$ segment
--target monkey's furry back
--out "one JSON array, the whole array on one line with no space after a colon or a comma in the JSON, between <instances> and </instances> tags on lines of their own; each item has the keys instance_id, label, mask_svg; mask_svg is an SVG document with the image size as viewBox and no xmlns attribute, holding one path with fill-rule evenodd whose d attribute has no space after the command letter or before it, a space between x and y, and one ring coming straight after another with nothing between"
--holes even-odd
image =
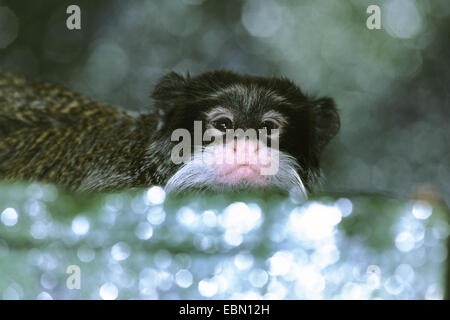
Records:
<instances>
[{"instance_id":1,"label":"monkey's furry back","mask_svg":"<svg viewBox=\"0 0 450 320\"><path fill-rule=\"evenodd\" d=\"M0 179L13 180L38 180L58 183L72 189L95 190L106 190L145 185L154 182L146 169L142 167L142 162L156 125L155 120L147 116L134 116L121 110L95 102L86 97L53 84L31 82L17 73L0 70Z\"/></svg>"}]
</instances>

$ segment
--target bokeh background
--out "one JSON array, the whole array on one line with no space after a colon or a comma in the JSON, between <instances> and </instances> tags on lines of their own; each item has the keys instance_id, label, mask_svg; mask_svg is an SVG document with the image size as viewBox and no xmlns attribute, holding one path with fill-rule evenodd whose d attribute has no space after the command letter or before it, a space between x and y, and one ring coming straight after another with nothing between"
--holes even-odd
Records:
<instances>
[{"instance_id":1,"label":"bokeh background","mask_svg":"<svg viewBox=\"0 0 450 320\"><path fill-rule=\"evenodd\" d=\"M428 219L436 203L444 207L450 200L450 58L450 2L446 0L421 1L413 0L278 1L274 0L219 1L201 0L147 1L67 1L56 0L12 1L0 0L0 68L19 71L34 79L59 83L99 101L142 113L153 108L148 97L158 78L170 70L194 74L213 69L223 68L259 75L284 75L295 81L307 94L333 96L339 108L342 121L342 130L325 151L323 158L325 178L321 192L331 195L333 208L340 208L337 201L344 198L354 206L362 194L368 197L360 209L366 213L361 235L371 240L371 229L367 227L371 215L401 218L403 213L419 221ZM435 260L425 255L421 258L426 267L422 277L396 278L394 264L389 266L393 273L382 282L386 295L351 287L354 297L395 297L408 298L443 297L442 277L446 251L442 249L448 230L448 225L440 220L438 231L407 222L408 229L396 229L381 218L373 228L390 227L394 239L404 232L401 239L414 246L402 252L394 240L387 251L379 246L380 259L402 261L401 254L415 250L425 250L425 243L441 252ZM8 254L0 255L4 260L14 252L7 234L22 221L20 215L29 213L30 208L9 193L1 202L0 212L4 218L0 236ZM27 292L24 286L0 275L0 299L2 278L4 282L4 297L35 298L34 291ZM314 295L305 295L299 288L293 296L283 295L268 297L343 297L340 290L353 279L342 277L335 292L326 285ZM66 8L70 3L81 6L82 29L72 31L66 29ZM366 29L366 8L373 3L382 8L382 30ZM272 289L278 289L276 279L281 275L260 267L259 278L268 280L249 284L262 295L274 278ZM378 198L380 194L402 200L406 209L397 210ZM64 283L56 282L55 286L44 287L43 297L81 297L52 292ZM411 290L389 291L384 285L391 278ZM119 297L165 297L163 289L150 293L135 293ZM361 256L356 262L366 277L367 267L381 262L371 262ZM414 274L414 265L404 261L400 273ZM4 189L26 194L27 185L16 189L4 185ZM80 213L81 208L67 206L67 215ZM197 292L183 297L217 297L202 294L194 284ZM323 265L312 278L329 283L328 278L319 278ZM204 292L215 288L209 276ZM190 270L190 275L200 283L203 277ZM176 280L176 271L160 275ZM120 291L121 286L110 279L106 282ZM99 298L99 291L91 288L91 298ZM436 236L434 242L424 240L428 234ZM292 209L282 211L288 216L297 212ZM181 297L175 290L166 297ZM331 232L337 223L329 231L339 239L345 235ZM31 233L32 244L41 241ZM224 214L226 204L215 212ZM191 205L199 215L204 210ZM47 219L54 219L49 208ZM221 253L232 254L229 247ZM218 297L232 297L229 292ZM244 238L238 247L247 243ZM413 282L420 278L422 285ZM253 252L251 245L245 252ZM229 206L236 199L229 199Z\"/></svg>"}]
</instances>

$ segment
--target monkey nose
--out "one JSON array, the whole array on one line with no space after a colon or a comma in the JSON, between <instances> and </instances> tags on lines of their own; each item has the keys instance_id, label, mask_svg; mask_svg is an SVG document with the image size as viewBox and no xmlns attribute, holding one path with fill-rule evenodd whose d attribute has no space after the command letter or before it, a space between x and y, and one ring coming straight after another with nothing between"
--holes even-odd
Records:
<instances>
[{"instance_id":1,"label":"monkey nose","mask_svg":"<svg viewBox=\"0 0 450 320\"><path fill-rule=\"evenodd\" d=\"M249 139L240 139L236 141L235 140L233 147L233 151L238 154L252 154L258 151L259 150L258 141L254 141Z\"/></svg>"}]
</instances>

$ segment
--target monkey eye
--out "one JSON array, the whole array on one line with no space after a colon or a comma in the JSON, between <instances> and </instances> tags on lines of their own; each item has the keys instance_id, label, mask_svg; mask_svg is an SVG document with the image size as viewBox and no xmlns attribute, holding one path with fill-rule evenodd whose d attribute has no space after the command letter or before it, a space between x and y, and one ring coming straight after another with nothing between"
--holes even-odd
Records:
<instances>
[{"instance_id":1,"label":"monkey eye","mask_svg":"<svg viewBox=\"0 0 450 320\"><path fill-rule=\"evenodd\" d=\"M267 134L270 135L270 130L278 129L279 127L279 125L275 122L270 120L266 120L262 122L261 127L262 129L266 129L267 130Z\"/></svg>"},{"instance_id":2,"label":"monkey eye","mask_svg":"<svg viewBox=\"0 0 450 320\"><path fill-rule=\"evenodd\" d=\"M223 132L224 132L228 129L232 129L232 122L229 118L225 117L223 117L213 121L212 122L213 127Z\"/></svg>"}]
</instances>

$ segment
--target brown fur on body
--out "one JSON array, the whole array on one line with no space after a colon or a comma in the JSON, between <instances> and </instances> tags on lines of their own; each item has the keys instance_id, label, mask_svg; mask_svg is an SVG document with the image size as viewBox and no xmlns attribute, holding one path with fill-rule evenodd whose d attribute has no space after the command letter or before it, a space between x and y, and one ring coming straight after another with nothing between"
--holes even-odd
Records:
<instances>
[{"instance_id":1,"label":"brown fur on body","mask_svg":"<svg viewBox=\"0 0 450 320\"><path fill-rule=\"evenodd\" d=\"M93 190L110 190L131 187L143 186L159 182L156 176L149 174L148 166L142 166L146 149L157 124L151 116L134 116L119 109L97 103L83 96L56 85L30 82L22 76L15 73L0 71L0 178L8 180L38 180L48 182L55 182L70 189Z\"/></svg>"}]
</instances>

